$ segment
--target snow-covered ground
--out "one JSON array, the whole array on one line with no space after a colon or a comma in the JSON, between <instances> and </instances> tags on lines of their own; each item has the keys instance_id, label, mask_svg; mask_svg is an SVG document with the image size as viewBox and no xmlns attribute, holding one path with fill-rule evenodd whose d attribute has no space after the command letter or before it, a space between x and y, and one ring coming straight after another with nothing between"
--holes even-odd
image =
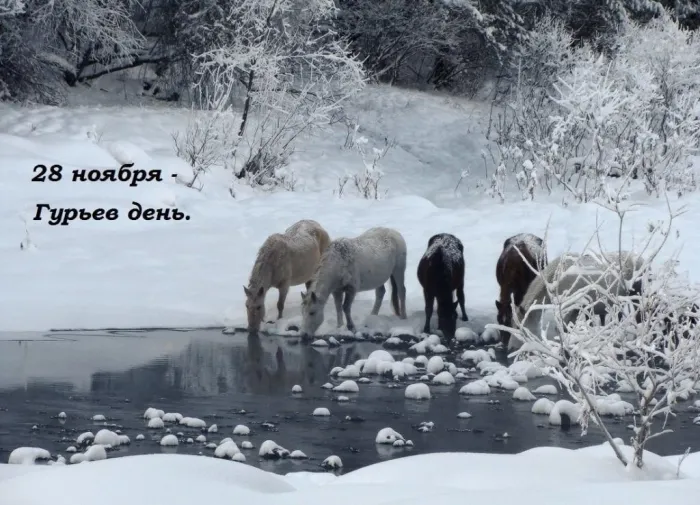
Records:
<instances>
[{"instance_id":1,"label":"snow-covered ground","mask_svg":"<svg viewBox=\"0 0 700 505\"><path fill-rule=\"evenodd\" d=\"M549 254L554 256L569 248L580 251L596 227L596 212L608 221L600 233L608 247L616 246L617 218L592 204L561 206L562 194L523 203L515 190L504 205L486 194L487 181L481 153L488 107L456 98L385 88L370 88L352 105L370 145L382 146L385 136L398 144L382 161L384 200L365 200L347 191L342 199L333 194L340 176L360 172L364 167L358 153L342 149L347 130L341 124L301 142L291 165L299 181L294 192L261 193L237 184L235 200L228 193L232 174L221 169L204 176L202 192L179 185L170 175L191 173L185 162L175 157L171 133L186 126L187 114L164 106L107 106L77 105L69 108L0 106L0 260L3 266L0 276L0 330L11 332L71 328L209 326L238 326L245 323L243 290L259 246L270 233L282 231L298 219L316 218L333 237L356 235L375 225L396 227L408 241L407 291L408 324L417 330L422 324L423 299L414 271L432 233L451 232L464 241L467 266L465 287L467 311L476 332L495 319L494 300L498 292L494 269L504 238L523 231L542 235L550 219ZM700 209L699 196L687 194L680 203L688 205L688 213L677 220L678 236L673 235L667 255L682 244L681 265L697 281L700 271L694 264L700 231L694 220ZM162 170L164 182L142 182L136 188L122 182L71 182L72 169L117 169L128 161L145 170ZM119 220L73 221L67 226L50 226L46 218L35 222L36 205L42 203L57 207L119 209ZM643 238L649 221L666 217L665 202L632 189L632 198L645 206L626 218L625 246ZM145 206L181 209L191 219L179 221L130 221L127 216L133 200ZM63 165L63 179L58 182L31 182L34 165ZM393 317L386 298L379 316L367 324L388 329L406 324ZM371 307L373 292L360 294L353 308L355 321L362 324ZM300 286L288 296L285 317L299 317ZM331 304L322 332L335 330ZM268 314L273 314L277 295L273 289L267 297ZM454 191L461 172L467 168L472 174Z\"/></svg>"},{"instance_id":2,"label":"snow-covered ground","mask_svg":"<svg viewBox=\"0 0 700 505\"><path fill-rule=\"evenodd\" d=\"M645 470L622 467L606 445L575 450L540 447L515 455L448 453L411 456L377 464L337 477L330 473L324 474L300 472L280 476L248 466L211 458L177 455L134 456L67 466L0 465L0 505L60 505L146 503L189 504L197 502L217 502L228 496L242 503L289 505L332 503L338 505L361 502L373 505L395 503L410 504L450 504L462 502L466 494L471 502L495 504L518 503L543 505L567 503L573 505L634 503L638 505L656 505L662 502L678 505L695 504L700 490L700 453L689 455L678 470L678 457L661 458L647 453ZM623 447L624 452L631 454L631 447Z\"/></svg>"}]
</instances>

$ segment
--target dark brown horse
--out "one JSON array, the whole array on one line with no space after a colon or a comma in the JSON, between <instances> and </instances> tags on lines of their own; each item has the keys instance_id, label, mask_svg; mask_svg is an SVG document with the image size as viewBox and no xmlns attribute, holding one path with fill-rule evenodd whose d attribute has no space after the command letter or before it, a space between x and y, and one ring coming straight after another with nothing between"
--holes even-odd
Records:
<instances>
[{"instance_id":1,"label":"dark brown horse","mask_svg":"<svg viewBox=\"0 0 700 505\"><path fill-rule=\"evenodd\" d=\"M418 280L423 288L426 320L423 331L430 334L430 321L432 316L435 299L437 299L438 327L448 341L453 339L456 331L457 307L461 308L463 322L469 320L465 308L464 283L465 264L463 254L464 249L461 241L453 235L445 233L433 235L429 240L427 248L419 263L417 272ZM457 302L453 301L453 291L457 291Z\"/></svg>"},{"instance_id":2,"label":"dark brown horse","mask_svg":"<svg viewBox=\"0 0 700 505\"><path fill-rule=\"evenodd\" d=\"M547 264L547 256L542 239L532 234L522 233L508 238L503 245L503 249L496 266L496 277L500 287L499 299L495 302L497 309L497 322L504 326L512 327L512 317L511 296L512 294L516 307L520 305L524 295L536 275L532 268L536 271L542 270ZM511 334L501 330L501 338L506 349ZM523 260L523 256L532 267L531 269Z\"/></svg>"}]
</instances>

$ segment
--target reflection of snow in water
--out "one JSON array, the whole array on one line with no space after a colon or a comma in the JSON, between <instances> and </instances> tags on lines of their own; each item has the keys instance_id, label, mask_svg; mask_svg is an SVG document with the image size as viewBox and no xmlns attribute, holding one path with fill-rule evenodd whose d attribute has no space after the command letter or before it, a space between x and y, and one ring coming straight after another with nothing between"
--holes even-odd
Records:
<instances>
[{"instance_id":1,"label":"reflection of snow in water","mask_svg":"<svg viewBox=\"0 0 700 505\"><path fill-rule=\"evenodd\" d=\"M289 393L287 384L320 384L326 381L328 372L334 366L344 366L358 359L365 357L378 346L374 344L352 344L338 348L319 351L306 345L291 345L282 338L269 337L249 338L245 336L229 337L229 342L194 341L180 353L169 358L165 378L168 383L187 394L208 395L218 394L233 389L245 393L263 394L284 392Z\"/></svg>"}]
</instances>

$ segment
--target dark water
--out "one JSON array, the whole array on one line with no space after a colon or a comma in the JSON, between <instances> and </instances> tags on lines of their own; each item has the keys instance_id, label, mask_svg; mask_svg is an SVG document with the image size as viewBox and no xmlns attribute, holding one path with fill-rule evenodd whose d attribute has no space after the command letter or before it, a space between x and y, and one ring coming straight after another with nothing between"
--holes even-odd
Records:
<instances>
[{"instance_id":1,"label":"dark water","mask_svg":"<svg viewBox=\"0 0 700 505\"><path fill-rule=\"evenodd\" d=\"M530 414L532 402L514 402L511 391L496 391L486 397L462 397L457 393L464 380L452 386L431 386L432 400L423 403L404 399L405 380L400 383L373 376L370 384L360 384L359 394L342 393L351 399L342 403L334 400L339 394L320 388L325 382L339 383L329 378L329 370L367 357L379 345L362 342L331 349L316 349L288 339L271 337L249 338L244 334L224 335L219 330L165 331L125 331L35 335L6 335L0 342L0 462L6 462L11 451L18 446L36 446L69 457L66 449L82 431L119 430L130 437L132 443L109 452L109 458L133 454L168 452L214 455L200 443L187 444L184 439L201 434L201 430L169 424L173 433L184 432L179 447L166 449L157 444L164 430L148 430L142 415L148 406L218 424L219 433L205 434L211 443L230 436L238 443L248 438L256 448L243 451L249 464L280 473L299 470L318 470L322 460L333 453L341 457L345 472L386 459L427 452L459 451L514 453L545 444L572 448L604 441L594 426L583 439L577 426L567 430L547 425L547 417ZM700 447L700 427L693 426L689 401L670 426L675 432L652 441L648 448L663 455L682 453L687 447ZM289 450L300 449L309 456L309 460L264 461L257 456L260 444L269 438ZM374 444L378 430L390 426L415 443L413 448L396 448ZM632 417L610 421L613 435L628 439ZM243 423L253 431L249 437L232 436L232 428ZM436 423L432 432L421 433L413 427L424 420ZM312 417L315 407L329 407L330 418ZM293 395L290 390L295 383L302 386L303 394ZM526 384L529 389L552 380L540 379ZM474 416L464 421L455 416L465 410ZM95 414L104 414L107 422L92 422ZM62 410L68 415L65 421L56 417ZM362 422L345 420L346 416L362 418ZM145 441L136 441L137 434L145 434ZM399 360L405 355L392 353Z\"/></svg>"}]
</instances>

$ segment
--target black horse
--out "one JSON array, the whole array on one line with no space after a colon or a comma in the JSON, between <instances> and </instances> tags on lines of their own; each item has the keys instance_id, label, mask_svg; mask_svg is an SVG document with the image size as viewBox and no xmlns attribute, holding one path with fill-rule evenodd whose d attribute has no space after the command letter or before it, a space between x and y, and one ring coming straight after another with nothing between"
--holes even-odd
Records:
<instances>
[{"instance_id":1,"label":"black horse","mask_svg":"<svg viewBox=\"0 0 700 505\"><path fill-rule=\"evenodd\" d=\"M437 297L438 313L438 326L447 340L452 340L455 336L457 316L457 306L461 308L463 321L469 321L465 308L464 284L465 264L463 254L464 249L461 241L453 235L445 233L433 235L429 240L427 248L418 265L417 275L424 292L426 318L424 328L424 333L430 333L430 321L433 311L434 302ZM453 302L453 293L457 290L457 302Z\"/></svg>"}]
</instances>

